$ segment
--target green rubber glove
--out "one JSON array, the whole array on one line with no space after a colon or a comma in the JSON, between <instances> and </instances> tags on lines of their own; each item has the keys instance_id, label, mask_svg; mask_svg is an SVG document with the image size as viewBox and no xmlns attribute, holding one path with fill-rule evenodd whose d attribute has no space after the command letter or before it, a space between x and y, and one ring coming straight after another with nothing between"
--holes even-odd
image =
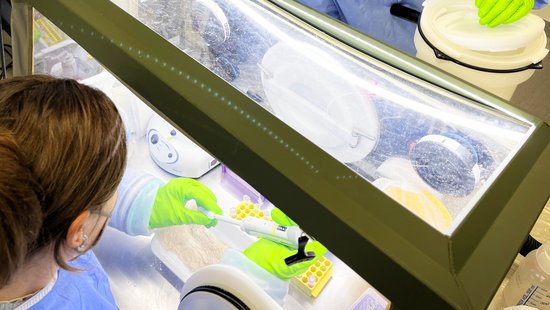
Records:
<instances>
[{"instance_id":1,"label":"green rubber glove","mask_svg":"<svg viewBox=\"0 0 550 310\"><path fill-rule=\"evenodd\" d=\"M271 217L273 221L280 225L285 226L298 226L295 222L279 209L274 207L271 211Z\"/></svg>"},{"instance_id":2,"label":"green rubber glove","mask_svg":"<svg viewBox=\"0 0 550 310\"><path fill-rule=\"evenodd\" d=\"M298 250L292 250L281 244L262 238L244 250L243 254L251 260L272 274L283 280L288 280L307 271L310 266L314 264L317 260L327 252L327 250L322 244L317 241L309 242L306 246L306 251L314 251L316 255L314 259L307 261L294 264L290 266L287 266L284 260L288 257L296 254Z\"/></svg>"},{"instance_id":3,"label":"green rubber glove","mask_svg":"<svg viewBox=\"0 0 550 310\"><path fill-rule=\"evenodd\" d=\"M476 0L475 4L478 9L478 15L480 18L479 23L482 25L486 25L492 28L502 24L508 24L520 19L528 14L534 6L534 0Z\"/></svg>"},{"instance_id":4,"label":"green rubber glove","mask_svg":"<svg viewBox=\"0 0 550 310\"><path fill-rule=\"evenodd\" d=\"M159 188L156 195L154 204L149 222L149 229L185 224L199 224L208 227L216 226L217 220L208 218L203 212L186 208L185 205L189 200L194 199L199 207L204 208L217 214L223 214L216 201L216 197L209 188L194 179L184 178L175 178Z\"/></svg>"},{"instance_id":5,"label":"green rubber glove","mask_svg":"<svg viewBox=\"0 0 550 310\"><path fill-rule=\"evenodd\" d=\"M287 280L303 273L321 257L328 251L322 244L317 241L309 242L306 246L305 252L312 251L316 254L314 259L289 266L287 266L284 260L288 257L296 254L298 250L293 250L281 244L265 239L260 239L247 248L243 253L247 257L254 262L272 274L283 280ZM272 220L280 225L287 226L296 226L298 225L278 208L272 208L271 215Z\"/></svg>"}]
</instances>

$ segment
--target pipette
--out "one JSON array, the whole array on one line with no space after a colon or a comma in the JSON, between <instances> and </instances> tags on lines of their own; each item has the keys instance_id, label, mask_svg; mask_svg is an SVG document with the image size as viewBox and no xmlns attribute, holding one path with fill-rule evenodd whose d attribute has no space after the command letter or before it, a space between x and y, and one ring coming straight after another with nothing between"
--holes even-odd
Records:
<instances>
[{"instance_id":1,"label":"pipette","mask_svg":"<svg viewBox=\"0 0 550 310\"><path fill-rule=\"evenodd\" d=\"M298 249L299 245L299 237L306 235L298 226L283 226L271 221L266 220L250 216L247 217L242 220L238 220L225 216L216 214L199 207L200 212L205 213L207 217L235 225L240 227L241 230L251 235L267 239L284 245L292 249Z\"/></svg>"}]
</instances>

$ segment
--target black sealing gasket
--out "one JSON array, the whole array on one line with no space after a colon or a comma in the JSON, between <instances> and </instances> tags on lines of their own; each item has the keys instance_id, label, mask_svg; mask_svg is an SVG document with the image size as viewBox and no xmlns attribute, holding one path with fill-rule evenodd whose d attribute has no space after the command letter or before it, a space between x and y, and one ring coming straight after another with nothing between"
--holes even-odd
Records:
<instances>
[{"instance_id":1,"label":"black sealing gasket","mask_svg":"<svg viewBox=\"0 0 550 310\"><path fill-rule=\"evenodd\" d=\"M213 294L221 297L227 301L240 310L250 310L250 308L241 300L237 297L231 293L218 287L214 286L204 285L206 286L199 286L195 288L189 292L182 298L180 302L184 300L188 296L193 293L198 292L205 292Z\"/></svg>"},{"instance_id":2,"label":"black sealing gasket","mask_svg":"<svg viewBox=\"0 0 550 310\"><path fill-rule=\"evenodd\" d=\"M420 35L424 41L434 52L435 57L439 59L450 61L462 66L472 69L480 71L495 73L511 73L518 72L530 69L543 69L542 60L535 64L530 64L526 66L518 68L510 69L492 69L480 67L472 65L462 62L447 55L435 47L425 36L422 30L421 23L418 21L417 26Z\"/></svg>"}]
</instances>

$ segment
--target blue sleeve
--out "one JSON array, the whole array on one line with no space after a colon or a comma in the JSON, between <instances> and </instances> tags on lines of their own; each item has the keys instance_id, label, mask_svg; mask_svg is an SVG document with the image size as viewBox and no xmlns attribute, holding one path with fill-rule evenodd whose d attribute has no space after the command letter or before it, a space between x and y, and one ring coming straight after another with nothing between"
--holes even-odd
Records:
<instances>
[{"instance_id":1,"label":"blue sleeve","mask_svg":"<svg viewBox=\"0 0 550 310\"><path fill-rule=\"evenodd\" d=\"M535 0L534 10L535 9L540 9L547 5L548 4L548 0Z\"/></svg>"},{"instance_id":2,"label":"blue sleeve","mask_svg":"<svg viewBox=\"0 0 550 310\"><path fill-rule=\"evenodd\" d=\"M30 308L34 310L59 309L118 309L111 291L107 276L92 251L88 251L68 264L72 266L80 271L69 271L61 269L58 272L58 277L51 291Z\"/></svg>"},{"instance_id":3,"label":"blue sleeve","mask_svg":"<svg viewBox=\"0 0 550 310\"><path fill-rule=\"evenodd\" d=\"M115 208L112 215L109 225L130 235L150 235L151 233L148 228L148 225L155 199L158 188L165 183L154 176L136 170L128 169L127 170L118 189L118 196Z\"/></svg>"},{"instance_id":4,"label":"blue sleeve","mask_svg":"<svg viewBox=\"0 0 550 310\"><path fill-rule=\"evenodd\" d=\"M297 2L312 8L320 12L328 15L334 18L345 22L344 16L342 16L337 4L338 0L297 0Z\"/></svg>"},{"instance_id":5,"label":"blue sleeve","mask_svg":"<svg viewBox=\"0 0 550 310\"><path fill-rule=\"evenodd\" d=\"M348 0L337 0L338 5L347 23L351 26L382 42L414 55L416 52L413 39L416 28L416 23L394 16L390 13L390 9L393 4L399 3L421 13L423 0L366 0L362 1Z\"/></svg>"}]
</instances>

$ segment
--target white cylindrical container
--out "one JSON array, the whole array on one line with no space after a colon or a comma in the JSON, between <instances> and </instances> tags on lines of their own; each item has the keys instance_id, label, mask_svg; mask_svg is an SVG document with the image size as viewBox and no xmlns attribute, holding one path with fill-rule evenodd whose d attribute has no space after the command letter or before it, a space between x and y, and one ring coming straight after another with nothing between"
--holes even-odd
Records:
<instances>
[{"instance_id":1,"label":"white cylindrical container","mask_svg":"<svg viewBox=\"0 0 550 310\"><path fill-rule=\"evenodd\" d=\"M545 22L537 16L530 14L516 22L491 28L479 24L479 19L474 1L468 0L426 0L414 39L417 52L417 57L441 69L507 100L511 98L517 86L531 77L535 69L541 67L540 62L547 54L546 44L547 40L544 31Z\"/></svg>"},{"instance_id":2,"label":"white cylindrical container","mask_svg":"<svg viewBox=\"0 0 550 310\"><path fill-rule=\"evenodd\" d=\"M508 307L518 305L523 305L536 308L542 310L550 310L550 242L547 242L536 250L529 253L521 263L504 289L502 296L502 307Z\"/></svg>"}]
</instances>

